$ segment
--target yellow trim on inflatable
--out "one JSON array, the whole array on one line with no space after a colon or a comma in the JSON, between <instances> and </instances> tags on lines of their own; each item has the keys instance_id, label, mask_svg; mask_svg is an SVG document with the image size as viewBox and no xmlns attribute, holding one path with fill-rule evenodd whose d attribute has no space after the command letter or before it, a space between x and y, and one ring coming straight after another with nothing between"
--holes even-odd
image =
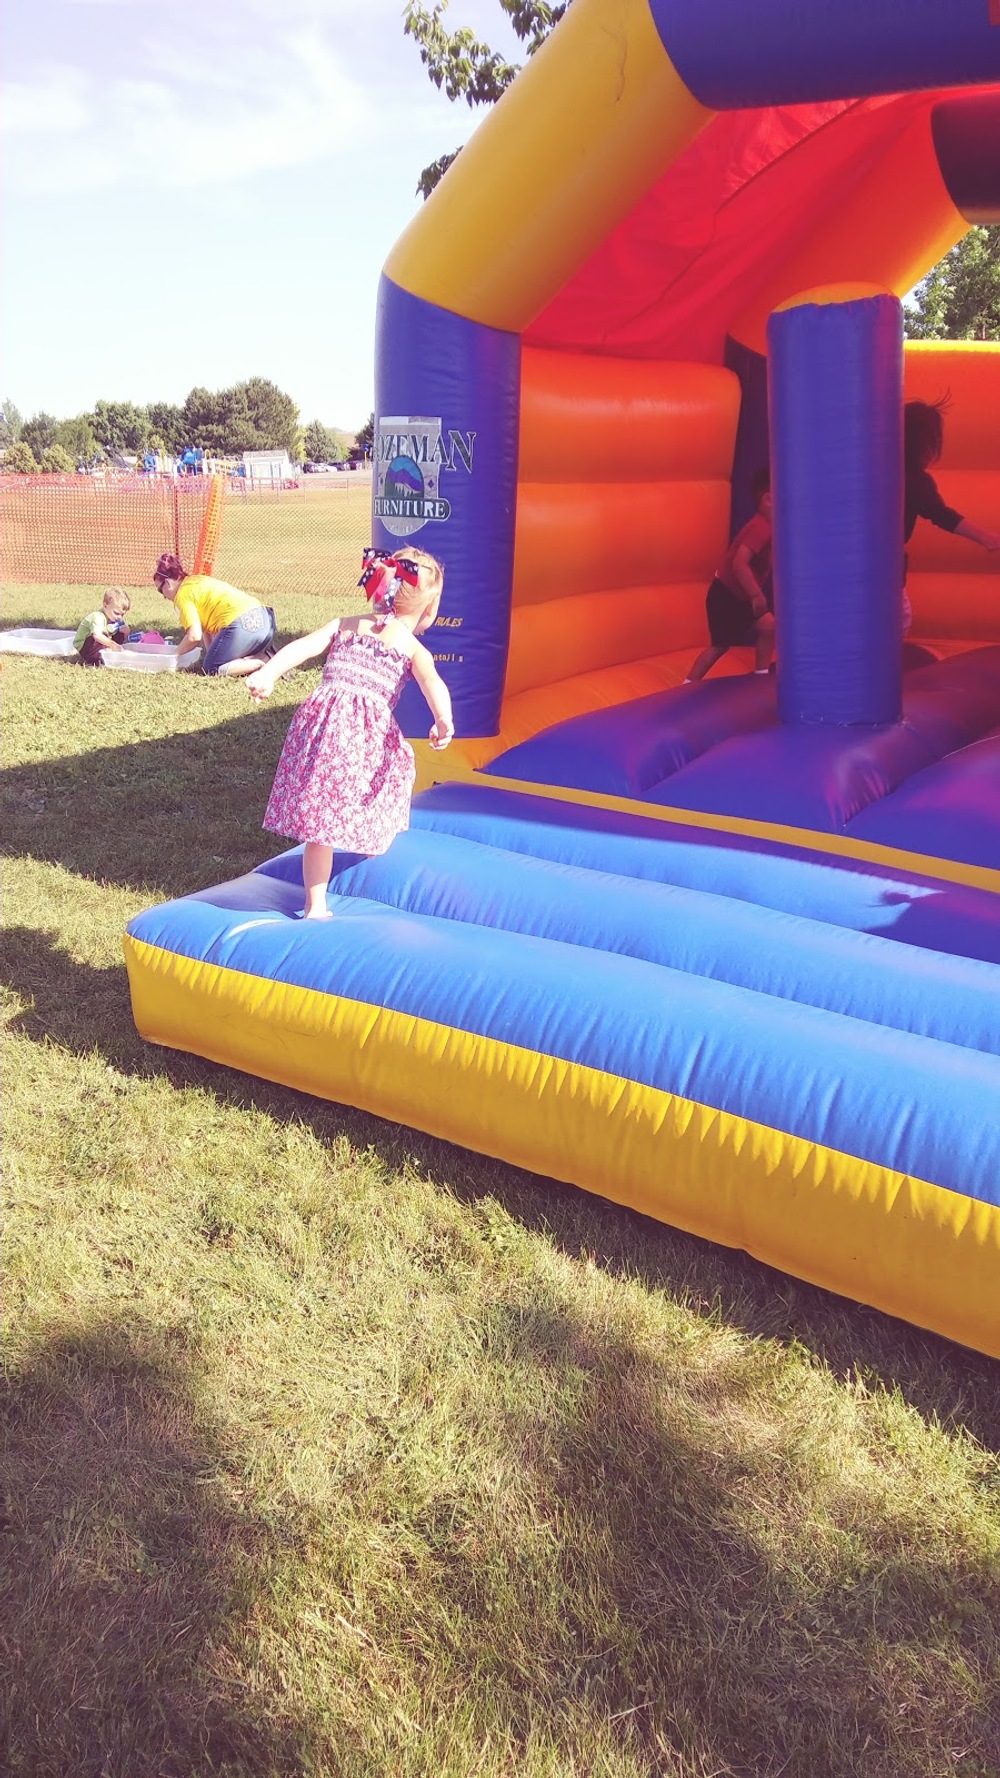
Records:
<instances>
[{"instance_id":1,"label":"yellow trim on inflatable","mask_svg":"<svg viewBox=\"0 0 1000 1778\"><path fill-rule=\"evenodd\" d=\"M491 788L639 816L657 821L733 834L860 861L1000 893L1000 870L911 852L853 838L759 820L665 806L568 787L527 782L477 770L474 782Z\"/></svg>"},{"instance_id":2,"label":"yellow trim on inflatable","mask_svg":"<svg viewBox=\"0 0 1000 1778\"><path fill-rule=\"evenodd\" d=\"M996 1282L1000 1266L1000 1210L939 1187L621 1077L408 1015L190 959L126 936L125 945L136 1025L146 1040L189 1051L194 1031L203 1057L304 1091L345 1103L547 1176L559 1178L720 1244L744 1249L773 1266L1000 1358L1000 1327Z\"/></svg>"},{"instance_id":3,"label":"yellow trim on inflatable","mask_svg":"<svg viewBox=\"0 0 1000 1778\"><path fill-rule=\"evenodd\" d=\"M775 306L774 314L805 305L825 306L839 304L894 294L883 286L866 282L835 282L814 287L790 296Z\"/></svg>"},{"instance_id":4,"label":"yellow trim on inflatable","mask_svg":"<svg viewBox=\"0 0 1000 1778\"><path fill-rule=\"evenodd\" d=\"M520 333L714 115L696 100L668 61L646 0L574 0L573 6L478 130L394 247L385 264L385 274L409 293L477 322Z\"/></svg>"}]
</instances>

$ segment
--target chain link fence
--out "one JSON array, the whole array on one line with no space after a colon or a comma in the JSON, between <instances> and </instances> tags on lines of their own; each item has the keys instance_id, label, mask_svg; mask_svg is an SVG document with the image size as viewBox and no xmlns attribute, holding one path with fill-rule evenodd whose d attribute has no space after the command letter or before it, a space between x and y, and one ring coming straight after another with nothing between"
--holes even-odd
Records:
<instances>
[{"instance_id":1,"label":"chain link fence","mask_svg":"<svg viewBox=\"0 0 1000 1778\"><path fill-rule=\"evenodd\" d=\"M323 476L302 477L297 487L250 484L233 477L228 486L213 572L220 578L251 593L270 604L284 592L323 595L345 592L357 582L361 567L361 551L371 540L371 471L355 471Z\"/></svg>"}]
</instances>

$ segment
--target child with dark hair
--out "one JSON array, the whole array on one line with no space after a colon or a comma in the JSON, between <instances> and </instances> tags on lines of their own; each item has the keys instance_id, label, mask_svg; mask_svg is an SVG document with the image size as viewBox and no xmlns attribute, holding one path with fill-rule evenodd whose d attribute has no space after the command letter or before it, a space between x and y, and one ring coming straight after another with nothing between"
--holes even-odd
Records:
<instances>
[{"instance_id":1,"label":"child with dark hair","mask_svg":"<svg viewBox=\"0 0 1000 1778\"><path fill-rule=\"evenodd\" d=\"M774 646L774 622L771 594L772 523L769 469L758 469L750 485L757 511L733 539L707 593L706 602L710 642L693 663L684 683L698 683L731 646L752 646L755 651L755 674L767 675Z\"/></svg>"},{"instance_id":2,"label":"child with dark hair","mask_svg":"<svg viewBox=\"0 0 1000 1778\"><path fill-rule=\"evenodd\" d=\"M200 573L188 574L177 556L166 552L159 557L152 581L162 596L174 604L185 631L176 651L179 657L198 648L204 651L200 670L207 675L235 677L252 672L271 651L276 627L274 611L252 596L209 575Z\"/></svg>"},{"instance_id":3,"label":"child with dark hair","mask_svg":"<svg viewBox=\"0 0 1000 1778\"><path fill-rule=\"evenodd\" d=\"M945 503L929 468L940 460L944 443L944 418L948 403L943 399L934 403L917 400L906 402L904 410L904 545L911 539L918 518L923 518L938 528L961 536L990 551L1000 550L1000 534L984 529ZM902 608L902 626L904 636L908 631L913 617L906 589L907 556L904 548Z\"/></svg>"}]
</instances>

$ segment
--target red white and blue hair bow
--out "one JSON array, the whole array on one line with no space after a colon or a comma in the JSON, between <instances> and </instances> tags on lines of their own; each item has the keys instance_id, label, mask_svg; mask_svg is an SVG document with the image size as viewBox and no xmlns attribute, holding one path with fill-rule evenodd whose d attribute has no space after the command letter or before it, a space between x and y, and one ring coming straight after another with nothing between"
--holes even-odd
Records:
<instances>
[{"instance_id":1,"label":"red white and blue hair bow","mask_svg":"<svg viewBox=\"0 0 1000 1778\"><path fill-rule=\"evenodd\" d=\"M365 589L367 598L383 609L392 610L401 582L416 588L419 583L419 563L405 556L397 556L391 552L371 547L363 549L363 566L358 585Z\"/></svg>"}]
</instances>

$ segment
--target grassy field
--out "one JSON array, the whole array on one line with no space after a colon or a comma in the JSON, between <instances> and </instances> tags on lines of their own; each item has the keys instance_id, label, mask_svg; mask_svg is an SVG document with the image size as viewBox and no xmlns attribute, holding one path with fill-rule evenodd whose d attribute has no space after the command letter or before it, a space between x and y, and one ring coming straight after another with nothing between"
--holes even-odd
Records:
<instances>
[{"instance_id":1,"label":"grassy field","mask_svg":"<svg viewBox=\"0 0 1000 1778\"><path fill-rule=\"evenodd\" d=\"M235 486L228 494L215 570L220 577L279 605L290 593L321 592L358 580L362 547L370 542L371 474L366 472L346 472L332 475L303 477L299 488L272 493L263 489L247 491Z\"/></svg>"},{"instance_id":2,"label":"grassy field","mask_svg":"<svg viewBox=\"0 0 1000 1778\"><path fill-rule=\"evenodd\" d=\"M280 847L258 825L289 712L315 677L297 674L258 712L236 682L81 671L68 663L4 659L5 1344L0 1515L4 1778L865 1778L1000 1778L1000 1366L578 1192L345 1109L140 1042L131 1019L120 932L138 909L238 872ZM80 588L9 588L4 623L70 623L90 602ZM283 634L312 626L331 603L289 595L278 601ZM148 588L135 604L136 621L162 627L165 607Z\"/></svg>"}]
</instances>

